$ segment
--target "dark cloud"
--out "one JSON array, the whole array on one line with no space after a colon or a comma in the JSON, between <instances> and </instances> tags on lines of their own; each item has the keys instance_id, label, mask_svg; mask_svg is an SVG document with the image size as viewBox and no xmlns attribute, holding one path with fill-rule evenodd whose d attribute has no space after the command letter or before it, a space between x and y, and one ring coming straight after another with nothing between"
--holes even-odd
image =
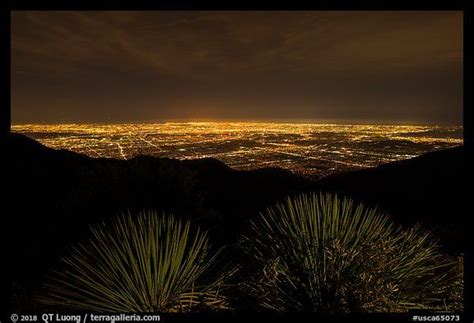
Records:
<instances>
[{"instance_id":1,"label":"dark cloud","mask_svg":"<svg viewBox=\"0 0 474 323\"><path fill-rule=\"evenodd\" d=\"M460 123L462 119L462 12L241 12L13 12L12 20L12 122L115 122L189 118L202 119L332 119L405 122Z\"/></svg>"}]
</instances>

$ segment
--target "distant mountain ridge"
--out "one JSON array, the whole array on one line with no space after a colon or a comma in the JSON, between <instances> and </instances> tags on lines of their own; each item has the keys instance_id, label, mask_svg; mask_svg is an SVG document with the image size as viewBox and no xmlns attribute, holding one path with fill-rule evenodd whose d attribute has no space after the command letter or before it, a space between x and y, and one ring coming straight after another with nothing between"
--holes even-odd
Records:
<instances>
[{"instance_id":1,"label":"distant mountain ridge","mask_svg":"<svg viewBox=\"0 0 474 323\"><path fill-rule=\"evenodd\" d=\"M102 181L113 180L113 176L137 176L137 183L142 179L149 183L152 176L158 176L157 169L169 168L189 176L189 180L194 179L207 190L213 190L212 185L222 184L232 191L232 185L241 194L260 188L263 197L270 193L276 193L279 189L284 193L296 193L303 190L324 190L338 192L366 202L379 205L395 212L395 216L401 223L411 223L420 219L435 224L449 224L446 218L436 216L439 211L439 205L435 210L428 204L430 200L439 202L443 199L452 199L463 194L461 183L464 173L464 147L460 146L444 150L427 153L415 158L385 164L372 168L335 174L314 181L281 168L264 168L252 170L234 170L219 160L212 158L189 160L181 160L140 155L126 161L108 158L91 158L85 155L66 150L57 150L46 147L38 142L20 134L11 134L4 149L11 158L13 170L29 173L34 176L49 177L48 189L55 189L51 185L51 179L58 180L57 175L61 173L65 177L58 177L65 180L68 176L75 180L79 176L83 185L87 180L98 181L97 175L104 175ZM402 200L417 201L418 205L412 205L420 215L413 217L400 215L406 205ZM197 183L189 184L188 189ZM159 186L158 182L152 184ZM269 194L275 196L282 194Z\"/></svg>"}]
</instances>

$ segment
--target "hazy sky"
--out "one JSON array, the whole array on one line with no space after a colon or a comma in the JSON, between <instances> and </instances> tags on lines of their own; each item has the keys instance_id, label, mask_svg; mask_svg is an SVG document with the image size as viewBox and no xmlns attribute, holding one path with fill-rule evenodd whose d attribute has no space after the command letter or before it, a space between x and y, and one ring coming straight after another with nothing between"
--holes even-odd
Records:
<instances>
[{"instance_id":1,"label":"hazy sky","mask_svg":"<svg viewBox=\"0 0 474 323\"><path fill-rule=\"evenodd\" d=\"M383 122L462 124L462 81L463 53L462 12L327 12L264 12L199 12L195 11L129 12L27 12L12 12L11 52L12 56L12 123L95 122L138 122L142 121L231 119L236 120L299 120L306 119Z\"/></svg>"}]
</instances>

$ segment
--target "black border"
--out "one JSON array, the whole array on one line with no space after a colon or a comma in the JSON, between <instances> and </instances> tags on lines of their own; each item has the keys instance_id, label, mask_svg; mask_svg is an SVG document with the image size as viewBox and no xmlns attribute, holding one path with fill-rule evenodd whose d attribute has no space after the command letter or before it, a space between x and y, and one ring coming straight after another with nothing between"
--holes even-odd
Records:
<instances>
[{"instance_id":1,"label":"black border","mask_svg":"<svg viewBox=\"0 0 474 323\"><path fill-rule=\"evenodd\" d=\"M1 69L2 84L6 85L3 89L1 96L0 109L0 137L4 136L10 132L11 117L10 100L11 93L10 92L10 76L11 72L10 67L10 35L11 23L10 12L6 10L0 10L0 20L2 43L1 56L2 62Z\"/></svg>"},{"instance_id":2,"label":"black border","mask_svg":"<svg viewBox=\"0 0 474 323\"><path fill-rule=\"evenodd\" d=\"M260 1L246 1L235 3L224 1L214 2L209 0L198 3L190 1L128 0L84 0L80 1L40 0L30 0L18 1L8 0L8 3L0 3L0 19L2 48L1 75L4 86L3 92L0 96L0 139L9 135L11 123L11 102L10 98L11 62L10 51L11 11L18 10L372 10L462 10L464 14L464 115L463 123L464 129L465 162L469 165L473 165L473 121L472 108L473 100L472 95L473 79L472 42L474 35L472 30L474 17L474 0L429 1L421 0L347 0L293 1L284 3ZM177 322L201 320L208 322L241 322L252 321L299 322L308 321L334 322L338 321L351 322L357 321L370 322L412 321L412 314L366 314L358 313L331 315L315 313L282 314L268 313L243 313L238 311L230 313L211 313L176 315L162 314L162 322ZM474 270L474 258L466 240L465 261L465 309L461 317L464 322L473 322L474 317L472 301L473 297L473 277L469 276ZM467 208L467 214L472 213L472 207L467 203L472 196L471 184L467 179L473 177L472 169L465 167L468 171L465 183L459 183L466 187L465 196L460 197ZM9 317L10 313L2 313L3 309L0 313L0 322L11 322ZM468 222L466 218L466 237L470 236ZM0 306L4 304L5 299L0 299Z\"/></svg>"},{"instance_id":3,"label":"black border","mask_svg":"<svg viewBox=\"0 0 474 323\"><path fill-rule=\"evenodd\" d=\"M472 178L474 174L471 166L474 164L473 117L473 52L472 41L474 37L473 27L474 11L473 1L464 9L464 57L463 64L464 72L463 76L464 86L463 90L464 98L463 104L464 108L463 123L464 129L465 162L467 172L466 180L463 184L466 189L465 194L463 197L466 209L469 209L468 202L472 195L472 187L467 178ZM464 233L465 239L465 273L464 298L466 321L472 322L474 317L473 297L474 281L472 275L474 272L474 255L471 248L472 244L469 238L472 236L472 232L469 232L468 226L469 220L465 219L466 228Z\"/></svg>"},{"instance_id":4,"label":"black border","mask_svg":"<svg viewBox=\"0 0 474 323\"><path fill-rule=\"evenodd\" d=\"M236 2L228 1L214 1L210 0L192 1L181 1L125 0L93 0L71 1L47 0L40 1L30 0L9 0L9 10L129 10L239 10L462 10L466 8L470 0L447 0L441 1L417 0L316 0L309 1L297 0L283 2L264 0L244 0Z\"/></svg>"}]
</instances>

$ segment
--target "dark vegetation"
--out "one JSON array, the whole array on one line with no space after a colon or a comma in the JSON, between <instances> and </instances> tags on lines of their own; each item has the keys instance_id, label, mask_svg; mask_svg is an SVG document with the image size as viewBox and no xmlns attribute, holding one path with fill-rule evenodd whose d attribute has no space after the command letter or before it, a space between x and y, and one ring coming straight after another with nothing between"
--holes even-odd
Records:
<instances>
[{"instance_id":1,"label":"dark vegetation","mask_svg":"<svg viewBox=\"0 0 474 323\"><path fill-rule=\"evenodd\" d=\"M184 312L208 309L218 310L227 308L225 298L221 296L222 282L231 272L209 277L209 270L216 262L219 252L211 254L209 241L206 232L192 226L190 221L180 220L169 214L163 214L153 211L143 211L137 214L123 214L112 221L108 221L92 227L89 238L74 245L71 253L62 259L62 268L53 272L47 279L43 293L38 299L42 304L62 308L103 312Z\"/></svg>"},{"instance_id":2,"label":"dark vegetation","mask_svg":"<svg viewBox=\"0 0 474 323\"><path fill-rule=\"evenodd\" d=\"M2 140L1 148L4 165L2 179L6 179L7 190L4 197L2 217L7 245L5 258L8 262L3 302L12 308L24 307L30 309L36 306L31 300L52 268L56 268L61 258L68 254L71 245L87 237L89 227L127 210L134 214L144 209L155 209L174 214L179 218L188 219L208 231L210 243L217 248L227 246L220 261L238 263L241 253L236 246L240 237L248 232L251 219L255 219L265 207L286 196L309 191L327 191L350 197L356 201L364 201L367 206L376 206L388 212L392 220L407 227L419 222L424 227L433 231L443 248L453 256L463 252L466 193L463 189L464 173L464 149L459 147L431 153L413 159L380 166L376 168L336 175L314 182L281 169L262 169L250 171L237 171L214 159L186 161L140 156L127 161L108 159L95 159L69 151L49 149L23 135L13 134Z\"/></svg>"},{"instance_id":3,"label":"dark vegetation","mask_svg":"<svg viewBox=\"0 0 474 323\"><path fill-rule=\"evenodd\" d=\"M278 311L303 312L397 312L415 308L419 309L432 308L453 310L457 305L449 301L452 296L451 289L462 277L462 272L457 271L457 262L444 254L429 233L418 226L403 230L400 225L394 225L387 216L375 208L368 208L362 203L356 204L350 199L327 193L308 193L285 199L271 206L252 222L250 232L242 238L241 245L247 258L243 263L255 268L243 285L247 295L253 296L256 306Z\"/></svg>"}]
</instances>

